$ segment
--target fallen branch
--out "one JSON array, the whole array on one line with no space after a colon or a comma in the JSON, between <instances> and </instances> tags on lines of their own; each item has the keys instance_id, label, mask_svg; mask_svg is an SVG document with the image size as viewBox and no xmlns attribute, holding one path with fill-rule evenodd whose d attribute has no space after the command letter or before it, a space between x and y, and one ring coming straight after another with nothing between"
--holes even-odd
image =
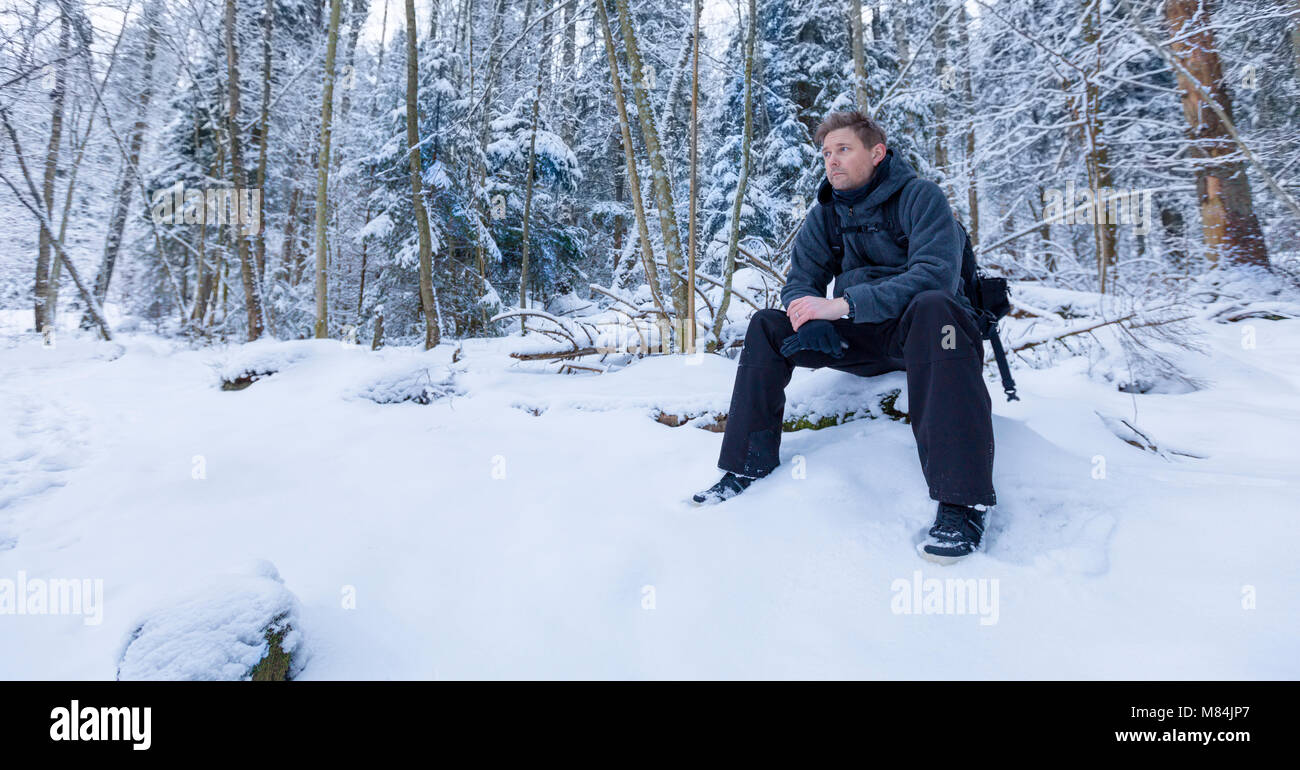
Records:
<instances>
[{"instance_id":1,"label":"fallen branch","mask_svg":"<svg viewBox=\"0 0 1300 770\"><path fill-rule=\"evenodd\" d=\"M631 308L639 317L643 317L649 313L659 313L667 318L667 313L656 308L639 308L622 298L603 288L596 284L592 283L589 288Z\"/></svg>"},{"instance_id":2,"label":"fallen branch","mask_svg":"<svg viewBox=\"0 0 1300 770\"><path fill-rule=\"evenodd\" d=\"M1072 336L1086 333L1109 325L1126 322L1139 314L1135 311L1119 318L1077 325L1060 331L1050 331L1028 341L1018 343L1011 348L1012 352L1026 350L1050 342L1060 340Z\"/></svg>"},{"instance_id":3,"label":"fallen branch","mask_svg":"<svg viewBox=\"0 0 1300 770\"><path fill-rule=\"evenodd\" d=\"M608 351L602 351L595 348L583 348L570 351L532 353L510 353L510 357L520 360L552 360L581 357L581 356L597 354Z\"/></svg>"},{"instance_id":4,"label":"fallen branch","mask_svg":"<svg viewBox=\"0 0 1300 770\"><path fill-rule=\"evenodd\" d=\"M733 288L732 294L752 307L757 311L761 309L755 301ZM701 272L697 272L697 277L701 278L708 282L721 288L724 285L719 281Z\"/></svg>"}]
</instances>

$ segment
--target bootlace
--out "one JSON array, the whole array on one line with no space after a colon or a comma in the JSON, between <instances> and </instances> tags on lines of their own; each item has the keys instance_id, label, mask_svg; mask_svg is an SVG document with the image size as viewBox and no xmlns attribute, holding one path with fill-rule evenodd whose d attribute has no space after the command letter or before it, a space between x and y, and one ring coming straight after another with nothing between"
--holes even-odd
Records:
<instances>
[{"instance_id":1,"label":"bootlace","mask_svg":"<svg viewBox=\"0 0 1300 770\"><path fill-rule=\"evenodd\" d=\"M942 532L956 536L974 537L978 532L969 520L967 510L963 507L940 504L937 514L935 529Z\"/></svg>"}]
</instances>

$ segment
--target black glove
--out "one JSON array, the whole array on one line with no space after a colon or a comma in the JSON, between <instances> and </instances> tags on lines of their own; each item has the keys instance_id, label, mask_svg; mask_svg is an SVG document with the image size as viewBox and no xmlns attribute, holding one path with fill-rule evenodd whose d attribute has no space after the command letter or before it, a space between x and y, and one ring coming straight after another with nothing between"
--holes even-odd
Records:
<instances>
[{"instance_id":1,"label":"black glove","mask_svg":"<svg viewBox=\"0 0 1300 770\"><path fill-rule=\"evenodd\" d=\"M804 323L796 333L786 338L781 345L780 351L783 356L789 357L800 350L808 349L818 351L836 358L842 357L847 346L840 337L829 320L816 319Z\"/></svg>"}]
</instances>

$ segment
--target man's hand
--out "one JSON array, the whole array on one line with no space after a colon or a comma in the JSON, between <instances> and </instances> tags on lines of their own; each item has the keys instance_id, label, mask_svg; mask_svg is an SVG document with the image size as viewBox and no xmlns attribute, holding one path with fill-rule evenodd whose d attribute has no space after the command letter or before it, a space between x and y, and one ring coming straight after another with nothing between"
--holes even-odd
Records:
<instances>
[{"instance_id":1,"label":"man's hand","mask_svg":"<svg viewBox=\"0 0 1300 770\"><path fill-rule=\"evenodd\" d=\"M809 296L795 298L786 309L787 314L796 333L805 322L819 319L831 321L848 314L849 308L847 301L842 298L829 299Z\"/></svg>"},{"instance_id":2,"label":"man's hand","mask_svg":"<svg viewBox=\"0 0 1300 770\"><path fill-rule=\"evenodd\" d=\"M780 349L781 354L788 358L801 350L814 350L836 358L841 358L847 345L838 334L829 320L823 319L813 319L805 324L800 331L787 337L783 342Z\"/></svg>"}]
</instances>

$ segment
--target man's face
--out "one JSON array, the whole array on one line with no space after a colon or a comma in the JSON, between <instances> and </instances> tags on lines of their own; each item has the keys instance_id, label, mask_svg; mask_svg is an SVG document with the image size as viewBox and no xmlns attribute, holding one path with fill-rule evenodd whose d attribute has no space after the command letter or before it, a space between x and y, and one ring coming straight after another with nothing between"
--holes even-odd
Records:
<instances>
[{"instance_id":1,"label":"man's face","mask_svg":"<svg viewBox=\"0 0 1300 770\"><path fill-rule=\"evenodd\" d=\"M822 151L827 177L833 188L840 190L855 189L869 182L875 168L885 157L886 149L885 144L877 144L869 148L864 145L852 128L845 127L828 132L823 140Z\"/></svg>"}]
</instances>

